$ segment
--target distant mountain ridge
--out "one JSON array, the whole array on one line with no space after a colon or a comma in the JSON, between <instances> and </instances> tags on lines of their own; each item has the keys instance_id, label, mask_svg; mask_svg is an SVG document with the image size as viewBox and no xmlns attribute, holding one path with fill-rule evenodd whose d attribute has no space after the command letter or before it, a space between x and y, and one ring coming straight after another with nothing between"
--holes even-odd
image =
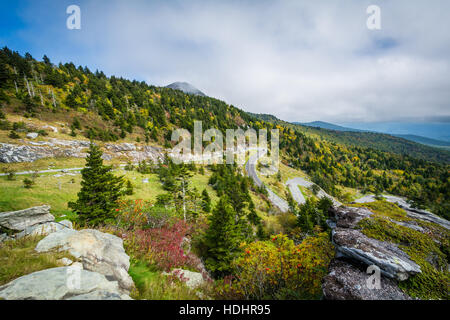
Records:
<instances>
[{"instance_id":1,"label":"distant mountain ridge","mask_svg":"<svg viewBox=\"0 0 450 320\"><path fill-rule=\"evenodd\" d=\"M312 121L314 122L303 123L297 122L293 122L293 124L297 124L305 126L316 127L317 127L330 130L342 131L357 132L370 132L367 130L355 129L353 128L345 127L326 122L320 121Z\"/></svg>"},{"instance_id":2,"label":"distant mountain ridge","mask_svg":"<svg viewBox=\"0 0 450 320\"><path fill-rule=\"evenodd\" d=\"M338 131L353 132L366 132L381 133L405 139L411 141L430 146L441 147L450 147L450 142L434 139L417 135L411 134L394 134L385 132L381 132L372 130L364 130L352 128L341 126L326 122L320 121L315 121L313 122L303 123L295 122L292 123L305 126L314 127L325 129Z\"/></svg>"},{"instance_id":3,"label":"distant mountain ridge","mask_svg":"<svg viewBox=\"0 0 450 320\"><path fill-rule=\"evenodd\" d=\"M205 94L198 89L192 85L186 82L176 82L172 83L165 87L177 90L183 91L184 93L197 95L202 96L206 96Z\"/></svg>"},{"instance_id":4,"label":"distant mountain ridge","mask_svg":"<svg viewBox=\"0 0 450 320\"><path fill-rule=\"evenodd\" d=\"M450 147L450 142L424 137L416 135L408 134L392 134L395 136L409 140L419 143L421 143L426 145L444 147Z\"/></svg>"}]
</instances>

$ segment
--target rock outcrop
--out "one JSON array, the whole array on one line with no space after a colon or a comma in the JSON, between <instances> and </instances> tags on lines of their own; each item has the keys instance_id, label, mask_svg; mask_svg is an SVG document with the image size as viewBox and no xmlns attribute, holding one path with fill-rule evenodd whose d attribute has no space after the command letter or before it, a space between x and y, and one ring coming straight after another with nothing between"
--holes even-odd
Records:
<instances>
[{"instance_id":1,"label":"rock outcrop","mask_svg":"<svg viewBox=\"0 0 450 320\"><path fill-rule=\"evenodd\" d=\"M0 162L7 163L33 162L40 159L57 157L80 158L85 158L87 154L86 152L90 145L90 141L76 140L64 140L51 138L46 141L32 141L20 140L21 144L10 144L0 143ZM106 161L115 158L122 157L127 158L132 161L136 161L149 160L156 163L164 158L164 154L163 149L157 147L147 146L138 146L127 142L122 144L106 144L103 157Z\"/></svg>"},{"instance_id":2,"label":"rock outcrop","mask_svg":"<svg viewBox=\"0 0 450 320\"><path fill-rule=\"evenodd\" d=\"M65 148L57 147L41 146L44 144L33 143L36 145L21 145L0 143L0 162L5 163L33 162L37 160L45 158L62 157L67 157L82 158L86 157L86 153L84 151L84 147L73 147Z\"/></svg>"},{"instance_id":3,"label":"rock outcrop","mask_svg":"<svg viewBox=\"0 0 450 320\"><path fill-rule=\"evenodd\" d=\"M64 300L68 299L85 300L114 300L131 299L128 295L134 286L133 281L128 273L130 264L128 255L124 251L122 239L113 235L94 230L87 229L79 231L73 230L71 221L66 220L56 223L54 216L50 214L50 206L41 206L18 211L0 213L0 227L9 233L0 235L0 241L17 239L32 235L48 235L37 244L35 251L40 252L47 252L52 250L67 251L80 262L74 262L66 258L58 260L59 264L67 267L49 269L26 275L0 287L0 299L15 299ZM74 276L79 278L78 285L70 287L69 283Z\"/></svg>"},{"instance_id":4,"label":"rock outcrop","mask_svg":"<svg viewBox=\"0 0 450 320\"><path fill-rule=\"evenodd\" d=\"M397 196L387 195L381 195L385 200L389 202L394 203L406 211L407 215L412 218L417 219L428 222L431 222L439 225L449 230L450 230L450 223L449 221L438 216L426 210L417 209L412 207L405 199ZM377 200L374 195L367 195L354 201L354 203L368 203L373 202Z\"/></svg>"},{"instance_id":5,"label":"rock outcrop","mask_svg":"<svg viewBox=\"0 0 450 320\"><path fill-rule=\"evenodd\" d=\"M397 287L397 282L405 279L422 271L420 267L405 253L395 244L370 238L363 234L358 224L362 219L371 219L374 213L365 208L347 207L343 207L329 209L332 217L332 240L336 250L336 256L329 268L329 274L324 278L322 286L325 299L348 300L387 300L410 299ZM370 275L364 271L370 266L376 266L380 272L380 288L370 288L367 284Z\"/></svg>"},{"instance_id":6,"label":"rock outcrop","mask_svg":"<svg viewBox=\"0 0 450 320\"><path fill-rule=\"evenodd\" d=\"M105 233L95 230L87 229L79 231L68 229L63 229L49 235L38 243L35 249L38 252L46 252L55 249L62 251L67 251L81 262L84 269L100 273L109 279L113 279L118 282L121 289L126 293L130 291L134 285L132 280L128 273L129 265L129 257L125 252L122 239L110 234Z\"/></svg>"},{"instance_id":7,"label":"rock outcrop","mask_svg":"<svg viewBox=\"0 0 450 320\"><path fill-rule=\"evenodd\" d=\"M382 277L380 280L380 289L370 289L367 285L367 281L370 280L367 273L347 262L339 260L334 260L329 267L329 274L324 278L323 293L325 299L342 300L408 300L411 298L400 290L395 282L388 278Z\"/></svg>"},{"instance_id":8,"label":"rock outcrop","mask_svg":"<svg viewBox=\"0 0 450 320\"><path fill-rule=\"evenodd\" d=\"M164 156L163 149L161 148L150 146L138 146L128 143L124 143L120 144L106 144L105 147L108 152L114 157L124 157L132 160L137 162L145 160L150 162L156 163L163 160Z\"/></svg>"},{"instance_id":9,"label":"rock outcrop","mask_svg":"<svg viewBox=\"0 0 450 320\"><path fill-rule=\"evenodd\" d=\"M75 266L64 267L48 269L32 273L21 277L3 286L0 286L0 298L8 300L131 300L129 296L121 292L120 288L117 281L109 281L106 276L99 273L81 269Z\"/></svg>"},{"instance_id":10,"label":"rock outcrop","mask_svg":"<svg viewBox=\"0 0 450 320\"><path fill-rule=\"evenodd\" d=\"M45 205L17 211L0 213L0 226L7 229L14 231L23 231L28 228L36 225L49 222L53 222L55 220L54 216L50 214L50 206Z\"/></svg>"},{"instance_id":11,"label":"rock outcrop","mask_svg":"<svg viewBox=\"0 0 450 320\"><path fill-rule=\"evenodd\" d=\"M337 257L343 257L355 260L366 265L375 265L379 267L384 276L402 281L407 279L410 276L421 272L420 267L405 253L395 244L389 242L385 242L370 238L365 235L359 230L358 223L363 219L371 217L374 214L369 210L365 208L345 207L333 208L332 211L336 225L332 232L332 237L336 250Z\"/></svg>"},{"instance_id":12,"label":"rock outcrop","mask_svg":"<svg viewBox=\"0 0 450 320\"><path fill-rule=\"evenodd\" d=\"M408 279L409 276L414 275L421 272L420 266L410 259L408 255L399 249L397 245L388 242L384 242L365 236L361 231L357 230L337 227L333 232L333 241L336 247L336 257L344 257L356 260L367 265L375 265L379 267L384 276L402 281Z\"/></svg>"},{"instance_id":13,"label":"rock outcrop","mask_svg":"<svg viewBox=\"0 0 450 320\"><path fill-rule=\"evenodd\" d=\"M425 278L435 282L438 289L444 281L445 275L435 279L435 274L446 272L449 264L445 260L445 251L440 251L440 247L448 245L448 234L445 230L448 221L426 212L413 212L411 208L399 210L394 207L387 206L384 212L380 209L372 211L359 205L358 207L347 207L331 208L329 213L331 218L329 224L332 228L332 240L336 250L336 256L329 268L329 273L323 280L322 288L325 299L352 300L386 300L411 299L408 294L399 288L399 283L408 279L414 283L415 277ZM446 294L444 290L434 292L434 296L441 297ZM367 281L377 279L379 286L374 287ZM412 291L413 297L422 297L416 292ZM422 295L426 298L430 295L428 291ZM428 269L435 268L435 273ZM381 208L384 206L374 206L374 208Z\"/></svg>"},{"instance_id":14,"label":"rock outcrop","mask_svg":"<svg viewBox=\"0 0 450 320\"><path fill-rule=\"evenodd\" d=\"M56 223L54 216L50 212L50 206L44 205L45 206L40 206L17 211L0 213L0 228L8 233L0 234L0 242L22 238L26 236L37 236L48 235L63 229L72 229L72 223L68 220L64 220Z\"/></svg>"}]
</instances>

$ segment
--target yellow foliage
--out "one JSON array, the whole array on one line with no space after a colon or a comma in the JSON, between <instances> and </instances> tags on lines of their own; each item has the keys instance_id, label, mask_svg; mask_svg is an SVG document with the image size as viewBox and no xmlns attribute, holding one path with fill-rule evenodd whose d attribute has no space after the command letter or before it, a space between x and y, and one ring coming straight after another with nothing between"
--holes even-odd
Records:
<instances>
[{"instance_id":1,"label":"yellow foliage","mask_svg":"<svg viewBox=\"0 0 450 320\"><path fill-rule=\"evenodd\" d=\"M239 296L248 299L287 299L291 298L308 299L315 298L320 295L322 278L326 275L329 264L334 255L334 250L327 233L320 233L315 236L308 237L297 245L283 233L275 236L269 241L260 241L241 245L244 255L235 261L234 266L236 270L236 279L231 285L229 289L233 291Z\"/></svg>"}]
</instances>

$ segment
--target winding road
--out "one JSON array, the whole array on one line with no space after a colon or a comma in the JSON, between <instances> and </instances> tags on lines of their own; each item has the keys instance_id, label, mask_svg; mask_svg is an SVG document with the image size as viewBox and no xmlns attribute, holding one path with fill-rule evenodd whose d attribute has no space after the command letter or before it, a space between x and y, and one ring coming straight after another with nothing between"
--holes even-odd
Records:
<instances>
[{"instance_id":1,"label":"winding road","mask_svg":"<svg viewBox=\"0 0 450 320\"><path fill-rule=\"evenodd\" d=\"M289 206L286 200L283 199L277 195L271 190L266 186L263 183L258 176L256 170L256 165L259 158L265 155L265 150L258 150L256 154L250 156L245 166L246 171L249 177L251 177L255 183L259 187L264 186L268 193L268 197L272 204L281 210L279 211L286 212L289 210Z\"/></svg>"},{"instance_id":2,"label":"winding road","mask_svg":"<svg viewBox=\"0 0 450 320\"><path fill-rule=\"evenodd\" d=\"M314 183L304 179L304 178L299 177L295 177L295 178L288 180L286 183L294 199L297 203L302 204L306 202L306 201L302 193L299 188L299 186L303 186L304 187L309 188L314 185ZM322 189L319 186L319 190L316 195L319 198L326 197L330 199L333 203L334 206L338 206L343 205L333 197L328 194Z\"/></svg>"},{"instance_id":3,"label":"winding road","mask_svg":"<svg viewBox=\"0 0 450 320\"><path fill-rule=\"evenodd\" d=\"M246 171L249 177L253 178L252 179L258 187L264 186L268 193L269 199L273 205L280 209L281 212L286 212L289 210L289 206L288 202L277 195L261 181L257 174L256 167L258 160L266 154L265 150L257 150L257 153L250 156L245 166ZM286 182L286 185L289 189L294 199L298 204L302 204L306 202L305 198L298 186L309 187L315 184L300 177L296 177ZM339 206L342 204L331 196L327 194L324 190L319 187L317 195L320 198L324 196L332 200L334 206Z\"/></svg>"}]
</instances>

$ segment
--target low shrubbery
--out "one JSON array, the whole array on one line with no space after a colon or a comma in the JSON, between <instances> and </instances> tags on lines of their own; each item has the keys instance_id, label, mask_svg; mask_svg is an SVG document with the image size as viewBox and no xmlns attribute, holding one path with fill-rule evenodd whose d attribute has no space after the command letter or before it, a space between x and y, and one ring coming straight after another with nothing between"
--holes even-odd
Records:
<instances>
[{"instance_id":1,"label":"low shrubbery","mask_svg":"<svg viewBox=\"0 0 450 320\"><path fill-rule=\"evenodd\" d=\"M321 279L326 275L328 266L334 255L334 250L327 233L318 233L317 235L308 237L301 243L297 245L285 235L281 234L273 237L270 241L260 241L241 245L244 252L242 256L234 261L233 266L235 270L233 277L225 278L218 290L218 297L228 299L317 299L321 294Z\"/></svg>"},{"instance_id":2,"label":"low shrubbery","mask_svg":"<svg viewBox=\"0 0 450 320\"><path fill-rule=\"evenodd\" d=\"M124 240L128 253L135 258L155 266L161 271L169 271L175 268L183 268L198 271L202 271L199 267L201 264L200 260L191 252L189 247L185 248L183 244L187 241L187 237L198 233L197 228L203 224L199 223L194 227L193 223L187 222L180 218L175 211L171 211L160 207L154 206L148 202L140 200L133 201L121 201L119 210L117 208L117 229Z\"/></svg>"}]
</instances>

